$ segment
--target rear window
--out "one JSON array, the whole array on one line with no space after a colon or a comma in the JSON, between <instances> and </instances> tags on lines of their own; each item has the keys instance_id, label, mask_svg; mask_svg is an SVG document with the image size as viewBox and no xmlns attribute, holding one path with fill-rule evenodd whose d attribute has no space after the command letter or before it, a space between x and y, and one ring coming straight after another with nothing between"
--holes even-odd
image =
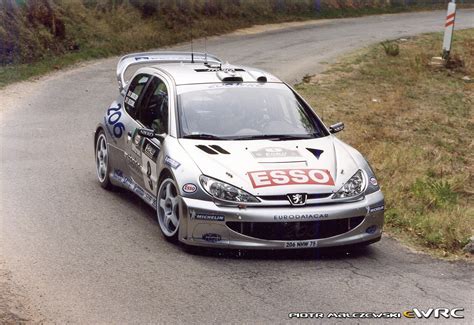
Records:
<instances>
[{"instance_id":1,"label":"rear window","mask_svg":"<svg viewBox=\"0 0 474 325\"><path fill-rule=\"evenodd\" d=\"M135 118L137 114L136 110L138 102L141 98L140 97L146 85L150 78L149 75L142 74L136 76L131 83L127 91L124 101L125 109L131 116Z\"/></svg>"}]
</instances>

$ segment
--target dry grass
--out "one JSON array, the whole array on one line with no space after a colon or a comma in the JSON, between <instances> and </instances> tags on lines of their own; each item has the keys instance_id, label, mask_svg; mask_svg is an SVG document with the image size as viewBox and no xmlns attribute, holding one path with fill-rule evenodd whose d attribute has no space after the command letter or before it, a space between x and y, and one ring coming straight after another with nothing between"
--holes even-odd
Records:
<instances>
[{"instance_id":1,"label":"dry grass","mask_svg":"<svg viewBox=\"0 0 474 325\"><path fill-rule=\"evenodd\" d=\"M0 87L13 82L22 80L73 64L79 61L160 47L174 44L195 38L225 33L252 25L312 19L357 16L371 14L397 12L420 9L445 7L443 0L414 0L409 2L398 0L340 1L334 0L158 0L0 0ZM474 4L474 0L465 0L467 5Z\"/></svg>"},{"instance_id":2,"label":"dry grass","mask_svg":"<svg viewBox=\"0 0 474 325\"><path fill-rule=\"evenodd\" d=\"M430 248L443 255L459 254L474 231L473 181L474 163L474 120L473 116L474 98L474 29L456 32L453 47L454 58L465 65L452 70L433 70L428 64L431 57L439 55L442 42L442 34L430 34L399 42L400 53L397 57L387 55L381 45L376 45L347 57L324 74L297 88L309 99L327 124L339 121L345 121L347 131L340 136L343 140L357 148L367 157L376 171L386 197L386 229L394 235L426 248ZM466 76L470 77L471 81L462 80Z\"/></svg>"}]
</instances>

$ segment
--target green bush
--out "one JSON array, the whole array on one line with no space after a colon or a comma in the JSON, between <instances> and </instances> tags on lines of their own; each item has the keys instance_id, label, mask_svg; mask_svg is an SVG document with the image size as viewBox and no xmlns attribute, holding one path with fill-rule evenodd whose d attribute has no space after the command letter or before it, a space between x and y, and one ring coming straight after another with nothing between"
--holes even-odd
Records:
<instances>
[{"instance_id":1,"label":"green bush","mask_svg":"<svg viewBox=\"0 0 474 325\"><path fill-rule=\"evenodd\" d=\"M413 185L412 190L413 193L427 210L432 210L438 208L446 208L452 206L456 204L458 200L458 194L454 190L452 186L448 181L428 179L425 180L421 179L417 179Z\"/></svg>"},{"instance_id":2,"label":"green bush","mask_svg":"<svg viewBox=\"0 0 474 325\"><path fill-rule=\"evenodd\" d=\"M398 56L399 54L399 44L394 41L385 41L381 43L381 44L384 49L385 53L390 56Z\"/></svg>"}]
</instances>

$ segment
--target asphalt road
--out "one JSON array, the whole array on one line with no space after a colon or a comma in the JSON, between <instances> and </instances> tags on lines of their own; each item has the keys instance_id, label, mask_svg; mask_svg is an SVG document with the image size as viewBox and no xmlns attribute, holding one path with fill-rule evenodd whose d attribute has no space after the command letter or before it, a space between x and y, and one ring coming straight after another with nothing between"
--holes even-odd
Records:
<instances>
[{"instance_id":1,"label":"asphalt road","mask_svg":"<svg viewBox=\"0 0 474 325\"><path fill-rule=\"evenodd\" d=\"M442 261L414 253L387 237L371 247L354 254L328 252L321 255L307 253L226 255L212 254L191 254L163 240L153 212L132 195L105 191L97 184L94 168L92 132L104 109L118 95L114 74L117 58L110 58L48 76L37 81L17 84L0 91L0 122L1 166L0 177L1 253L14 281L28 299L49 321L60 323L249 322L286 322L288 311L389 311L398 312L412 308L449 307L465 307L466 324L473 319L474 284L472 263ZM326 21L299 27L254 34L245 33L209 39L207 50L233 62L264 68L292 83L305 74L321 71L325 64L343 53L377 41L432 31L441 31L445 12L437 11ZM460 10L456 24L458 28L474 27L474 10Z\"/></svg>"}]
</instances>

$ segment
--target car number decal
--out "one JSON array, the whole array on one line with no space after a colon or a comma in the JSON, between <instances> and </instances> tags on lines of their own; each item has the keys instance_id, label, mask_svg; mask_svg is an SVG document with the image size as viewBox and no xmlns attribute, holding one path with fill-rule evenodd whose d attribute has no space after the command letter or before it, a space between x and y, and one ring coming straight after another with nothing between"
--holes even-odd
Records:
<instances>
[{"instance_id":1,"label":"car number decal","mask_svg":"<svg viewBox=\"0 0 474 325\"><path fill-rule=\"evenodd\" d=\"M121 108L121 104L119 103L116 107L112 107L107 110L107 124L111 126L113 135L117 138L121 138L125 129L124 123L120 122L120 120L122 115Z\"/></svg>"},{"instance_id":2,"label":"car number decal","mask_svg":"<svg viewBox=\"0 0 474 325\"><path fill-rule=\"evenodd\" d=\"M143 144L142 164L147 168L144 170L143 177L144 183L147 190L156 195L157 189L157 179L158 181L157 172L157 166L156 162L160 151L160 149L148 139L145 138Z\"/></svg>"},{"instance_id":3,"label":"car number decal","mask_svg":"<svg viewBox=\"0 0 474 325\"><path fill-rule=\"evenodd\" d=\"M277 170L272 170L252 171L247 173L254 188L290 185L323 185L332 186L334 185L334 181L329 171L324 169L281 169Z\"/></svg>"}]
</instances>

